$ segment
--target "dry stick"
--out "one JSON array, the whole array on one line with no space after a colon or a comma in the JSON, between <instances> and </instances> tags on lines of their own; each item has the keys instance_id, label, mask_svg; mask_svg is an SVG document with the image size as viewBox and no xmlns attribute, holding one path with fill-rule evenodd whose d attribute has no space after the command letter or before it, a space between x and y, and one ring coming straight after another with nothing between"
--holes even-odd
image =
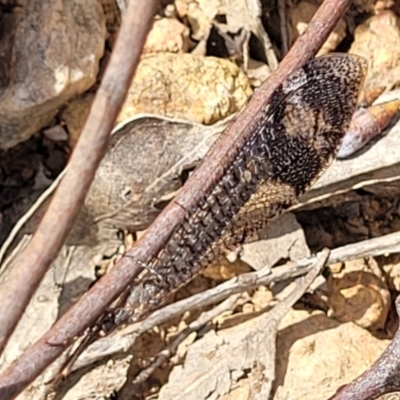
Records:
<instances>
[{"instance_id":1,"label":"dry stick","mask_svg":"<svg viewBox=\"0 0 400 400\"><path fill-rule=\"evenodd\" d=\"M289 43L288 36L287 20L286 15L286 0L278 0L278 12L280 24L280 29L282 45L282 55L286 55L288 51L288 41Z\"/></svg>"},{"instance_id":2,"label":"dry stick","mask_svg":"<svg viewBox=\"0 0 400 400\"><path fill-rule=\"evenodd\" d=\"M183 330L167 347L158 353L154 360L134 378L134 379L130 388L131 393L150 377L152 373L174 354L175 354L180 344L193 332L199 331L201 329L215 318L222 314L223 312L233 310L241 296L243 295L237 294L231 296L209 311L204 312L194 321L190 323L188 327Z\"/></svg>"},{"instance_id":3,"label":"dry stick","mask_svg":"<svg viewBox=\"0 0 400 400\"><path fill-rule=\"evenodd\" d=\"M231 279L215 287L204 292L199 293L166 306L156 311L145 320L130 325L111 336L99 340L91 345L81 356L74 365L72 371L75 371L102 359L119 353L125 352L134 345L137 337L155 327L163 324L188 312L200 309L222 301L228 297L237 294L253 289L262 285L266 286L291 279L297 278L306 274L314 267L317 258L313 256L297 262L289 262L286 264L272 269L265 267L257 271L246 273Z\"/></svg>"},{"instance_id":4,"label":"dry stick","mask_svg":"<svg viewBox=\"0 0 400 400\"><path fill-rule=\"evenodd\" d=\"M257 271L246 273L231 279L211 289L171 304L155 312L143 321L132 324L111 336L101 339L94 343L79 357L72 370L75 371L102 359L116 354L125 352L134 345L137 337L148 330L165 323L187 312L200 309L219 302L232 295L264 285L264 286L305 275L312 268L316 258L312 256L307 258L286 264L272 269L265 267ZM329 255L328 264L369 256L378 256L387 254L400 253L400 231L387 235L343 246L332 250Z\"/></svg>"},{"instance_id":5,"label":"dry stick","mask_svg":"<svg viewBox=\"0 0 400 400\"><path fill-rule=\"evenodd\" d=\"M241 296L238 294L234 294L217 306L211 310L203 313L176 337L174 341L166 348L159 353L149 366L140 372L133 381L131 389L134 390L141 384L150 377L154 370L175 353L180 343L191 333L200 329L214 318L219 315L224 311L228 310L232 310ZM321 271L325 265L329 256L329 250L325 249L312 260L310 269L307 276L297 279L295 289L290 292L281 302L277 304L273 310L264 315L264 321L268 323L271 321L271 326L275 320L275 329L282 318L292 306L305 292ZM265 335L269 335L271 331L262 329L262 323L259 328L263 331ZM264 308L264 312L270 307L268 306Z\"/></svg>"},{"instance_id":6,"label":"dry stick","mask_svg":"<svg viewBox=\"0 0 400 400\"><path fill-rule=\"evenodd\" d=\"M81 136L69 162L68 169L57 190L56 194L32 239L26 248L18 257L5 285L1 286L0 297L1 310L0 317L0 353L1 353L28 303L41 281L49 266L58 253L79 212L98 166L105 152L109 136L125 97L136 66L139 61L142 48L151 24L153 13L152 3L137 1L131 5L131 13L127 18L117 44L102 82L92 106L90 113ZM136 38L136 43L132 43L132 38Z\"/></svg>"},{"instance_id":7,"label":"dry stick","mask_svg":"<svg viewBox=\"0 0 400 400\"><path fill-rule=\"evenodd\" d=\"M5 400L13 398L31 382L53 361L59 356L76 335L81 334L122 291L137 277L141 269L136 260L146 264L158 254L176 227L184 219L185 209L191 209L198 203L198 199L223 175L224 165L229 164L246 139L254 130L263 114L261 110L268 104L272 95L288 76L303 65L317 52L346 10L350 0L326 0L317 11L304 34L300 36L279 67L259 89L243 111L226 130L224 135L187 182L176 199L170 203L131 250L127 253L130 257L124 257L95 285L37 342L27 350L0 377L0 399ZM149 13L148 7L149 2L135 2L131 0L126 17L131 18L131 10L146 25ZM137 37L138 33L126 33L128 21L124 21L115 51L120 49L120 39L126 37ZM54 225L49 224L43 239L48 240L54 233ZM35 253L35 258L26 263L30 267L38 261L39 255ZM51 263L52 257L46 255L46 264ZM101 120L105 113L101 113L97 116ZM57 244L61 246L63 234ZM113 86L107 86L108 91L113 90ZM121 77L121 70L119 69L119 80ZM121 64L125 65L124 60L120 60ZM111 73L106 73L105 80ZM84 157L93 156L85 153ZM24 277L19 282L27 281ZM72 226L72 220L67 226ZM70 173L76 169L71 168ZM53 251L53 257L57 251Z\"/></svg>"},{"instance_id":8,"label":"dry stick","mask_svg":"<svg viewBox=\"0 0 400 400\"><path fill-rule=\"evenodd\" d=\"M97 168L105 152L109 136L125 97L135 69L139 62L142 48L151 25L154 12L154 1L132 1L124 19L116 45L105 74L92 106L91 111L77 145L71 157L67 173L60 184L56 194L29 245L19 256L15 266L0 294L1 311L0 316L0 350L2 350L31 297L38 286L47 269L57 254L67 234L74 222L86 195ZM7 398L1 394L2 399Z\"/></svg>"}]
</instances>

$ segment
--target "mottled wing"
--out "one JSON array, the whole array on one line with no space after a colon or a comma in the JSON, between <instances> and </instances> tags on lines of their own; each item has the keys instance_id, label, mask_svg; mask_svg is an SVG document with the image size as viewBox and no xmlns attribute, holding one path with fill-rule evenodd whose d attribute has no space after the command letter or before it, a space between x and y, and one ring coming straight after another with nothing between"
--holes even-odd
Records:
<instances>
[{"instance_id":1,"label":"mottled wing","mask_svg":"<svg viewBox=\"0 0 400 400\"><path fill-rule=\"evenodd\" d=\"M232 226L226 232L226 240L233 243L236 239L228 239L229 235L235 238L241 237L245 241L255 231L265 226L266 222L281 213L295 203L299 195L305 192L323 173L335 157L356 107L357 100L367 69L367 61L354 55L334 54L314 59L293 74L274 94L271 102L266 111L265 117L253 139L254 157L242 171L248 174L253 173L257 164L267 164L269 172L259 180L256 190L234 218Z\"/></svg>"},{"instance_id":2,"label":"mottled wing","mask_svg":"<svg viewBox=\"0 0 400 400\"><path fill-rule=\"evenodd\" d=\"M206 192L193 209L187 211L184 221L179 224L150 267L158 273L148 274L141 284L133 290L125 305L126 315L134 311L134 319L142 317L146 313L158 307L168 295L187 282L208 265L222 255L226 249L233 249L248 239L253 232L263 227L268 220L275 217L293 204L299 196L321 175L335 155L356 105L358 95L366 70L366 64L364 60L354 56L344 55L333 55L315 59L293 74L275 93L259 125L240 148L212 189Z\"/></svg>"}]
</instances>

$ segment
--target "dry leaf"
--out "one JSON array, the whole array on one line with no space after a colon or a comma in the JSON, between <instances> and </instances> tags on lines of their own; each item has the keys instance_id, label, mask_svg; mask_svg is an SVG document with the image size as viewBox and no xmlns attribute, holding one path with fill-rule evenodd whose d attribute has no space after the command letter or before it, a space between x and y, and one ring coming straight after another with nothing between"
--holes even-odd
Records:
<instances>
[{"instance_id":1,"label":"dry leaf","mask_svg":"<svg viewBox=\"0 0 400 400\"><path fill-rule=\"evenodd\" d=\"M276 219L269 222L265 229L259 232L257 241L243 245L243 249L239 258L257 270L266 266L273 267L280 259L298 260L310 256L310 251L307 245L303 230L301 226L297 221L295 216L291 213L286 213Z\"/></svg>"}]
</instances>

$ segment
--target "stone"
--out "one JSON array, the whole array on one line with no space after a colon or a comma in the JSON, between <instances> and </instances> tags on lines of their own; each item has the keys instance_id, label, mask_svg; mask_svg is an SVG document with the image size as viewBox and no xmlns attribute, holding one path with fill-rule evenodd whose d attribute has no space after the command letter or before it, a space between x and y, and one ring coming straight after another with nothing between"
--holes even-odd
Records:
<instances>
[{"instance_id":1,"label":"stone","mask_svg":"<svg viewBox=\"0 0 400 400\"><path fill-rule=\"evenodd\" d=\"M14 9L7 17L8 31L0 36L0 49L7 47L0 60L0 148L7 149L27 139L50 122L57 112L59 107L72 97L85 91L95 83L99 67L99 61L103 54L106 31L103 11L97 0L43 0L26 1L23 6Z\"/></svg>"}]
</instances>

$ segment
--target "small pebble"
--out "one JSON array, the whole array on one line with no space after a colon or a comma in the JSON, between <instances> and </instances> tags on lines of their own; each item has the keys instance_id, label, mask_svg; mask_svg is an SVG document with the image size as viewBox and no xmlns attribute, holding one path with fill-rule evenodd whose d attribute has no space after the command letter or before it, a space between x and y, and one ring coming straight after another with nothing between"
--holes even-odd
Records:
<instances>
[{"instance_id":1,"label":"small pebble","mask_svg":"<svg viewBox=\"0 0 400 400\"><path fill-rule=\"evenodd\" d=\"M68 136L65 130L64 129L61 125L56 125L52 127L44 130L43 132L46 137L51 140L56 142L59 141L66 141L68 140Z\"/></svg>"}]
</instances>

